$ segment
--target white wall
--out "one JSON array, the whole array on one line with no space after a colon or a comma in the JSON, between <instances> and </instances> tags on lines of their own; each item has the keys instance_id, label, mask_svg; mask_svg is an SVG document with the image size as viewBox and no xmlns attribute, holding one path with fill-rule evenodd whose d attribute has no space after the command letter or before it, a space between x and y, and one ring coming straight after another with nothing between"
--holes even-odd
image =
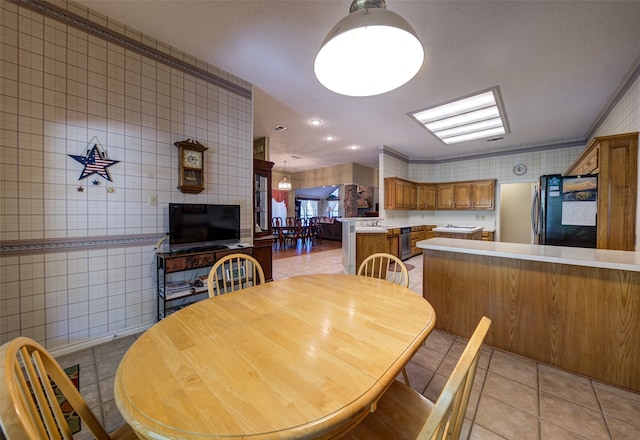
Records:
<instances>
[{"instance_id":1,"label":"white wall","mask_svg":"<svg viewBox=\"0 0 640 440\"><path fill-rule=\"evenodd\" d=\"M127 333L154 322L156 314L154 239L149 244L148 237L161 236L168 230L168 202L229 203L242 205L242 241L251 241L252 195L252 99L154 59L112 43L5 1L0 6L2 25L1 47L2 141L0 168L0 245L13 244L12 252L3 251L0 260L0 344L19 335L30 336L50 348L66 347ZM73 12L178 59L183 66L193 66L250 92L252 85L100 15L66 2L57 2L58 7L73 7ZM193 138L210 148L206 153L206 190L196 196L178 192L178 151L173 142ZM109 168L113 182L97 177L100 185L92 185L95 176L78 181L83 166L67 155L83 155L95 138L108 152L109 159L121 161ZM158 206L148 206L149 194L158 196Z\"/></svg>"}]
</instances>

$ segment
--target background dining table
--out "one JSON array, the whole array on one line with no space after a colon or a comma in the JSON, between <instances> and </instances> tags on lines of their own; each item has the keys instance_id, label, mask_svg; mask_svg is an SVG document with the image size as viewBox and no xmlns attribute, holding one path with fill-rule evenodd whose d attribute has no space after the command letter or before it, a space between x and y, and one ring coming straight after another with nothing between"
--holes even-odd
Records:
<instances>
[{"instance_id":1,"label":"background dining table","mask_svg":"<svg viewBox=\"0 0 640 440\"><path fill-rule=\"evenodd\" d=\"M435 312L426 300L410 290L383 280L346 274L322 274L294 277L257 286L195 303L167 317L146 331L128 350L117 370L114 387L116 403L122 415L142 439L179 438L183 439L228 438L280 439L287 438L339 438L374 409L377 401L423 343L435 325Z\"/></svg>"}]
</instances>

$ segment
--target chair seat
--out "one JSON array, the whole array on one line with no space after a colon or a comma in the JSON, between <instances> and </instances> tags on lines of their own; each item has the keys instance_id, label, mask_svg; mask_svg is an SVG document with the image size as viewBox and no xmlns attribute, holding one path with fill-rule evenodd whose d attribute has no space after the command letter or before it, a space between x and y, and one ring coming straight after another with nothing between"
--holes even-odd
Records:
<instances>
[{"instance_id":1,"label":"chair seat","mask_svg":"<svg viewBox=\"0 0 640 440\"><path fill-rule=\"evenodd\" d=\"M424 396L402 383L396 380L378 402L376 410L370 414L358 425L356 430L347 435L343 439L356 440L379 440L415 440L423 427L433 408L434 404ZM397 427L402 427L401 431Z\"/></svg>"}]
</instances>

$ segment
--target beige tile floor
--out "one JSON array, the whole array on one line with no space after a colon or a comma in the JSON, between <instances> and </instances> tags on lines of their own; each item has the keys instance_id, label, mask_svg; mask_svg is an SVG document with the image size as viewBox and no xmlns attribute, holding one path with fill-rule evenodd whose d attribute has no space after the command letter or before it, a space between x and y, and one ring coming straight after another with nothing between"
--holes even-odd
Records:
<instances>
[{"instance_id":1,"label":"beige tile floor","mask_svg":"<svg viewBox=\"0 0 640 440\"><path fill-rule=\"evenodd\" d=\"M473 440L508 439L512 440L599 439L640 439L640 394L565 372L556 368L485 346L477 374L464 428L461 438ZM135 341L134 335L58 358L63 367L80 363L80 390L98 417L110 431L123 422L114 403L113 392L114 374L120 359L129 346ZM436 398L466 344L466 340L441 331L435 330L407 367L412 387L432 400ZM273 260L274 279L282 279L290 276L314 273L342 273L341 253L338 249ZM405 261L415 267L410 273L410 288L420 295L422 290L422 256ZM77 436L80 440L92 437L82 430Z\"/></svg>"}]
</instances>

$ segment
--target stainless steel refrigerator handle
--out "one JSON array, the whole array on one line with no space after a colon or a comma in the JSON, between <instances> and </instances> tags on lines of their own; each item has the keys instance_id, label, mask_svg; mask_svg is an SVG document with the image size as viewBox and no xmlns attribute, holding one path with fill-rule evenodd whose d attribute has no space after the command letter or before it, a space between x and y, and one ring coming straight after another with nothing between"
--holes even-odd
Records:
<instances>
[{"instance_id":1,"label":"stainless steel refrigerator handle","mask_svg":"<svg viewBox=\"0 0 640 440\"><path fill-rule=\"evenodd\" d=\"M531 215L531 223L535 238L537 238L539 231L539 212L540 196L539 187L536 186L532 202Z\"/></svg>"}]
</instances>

